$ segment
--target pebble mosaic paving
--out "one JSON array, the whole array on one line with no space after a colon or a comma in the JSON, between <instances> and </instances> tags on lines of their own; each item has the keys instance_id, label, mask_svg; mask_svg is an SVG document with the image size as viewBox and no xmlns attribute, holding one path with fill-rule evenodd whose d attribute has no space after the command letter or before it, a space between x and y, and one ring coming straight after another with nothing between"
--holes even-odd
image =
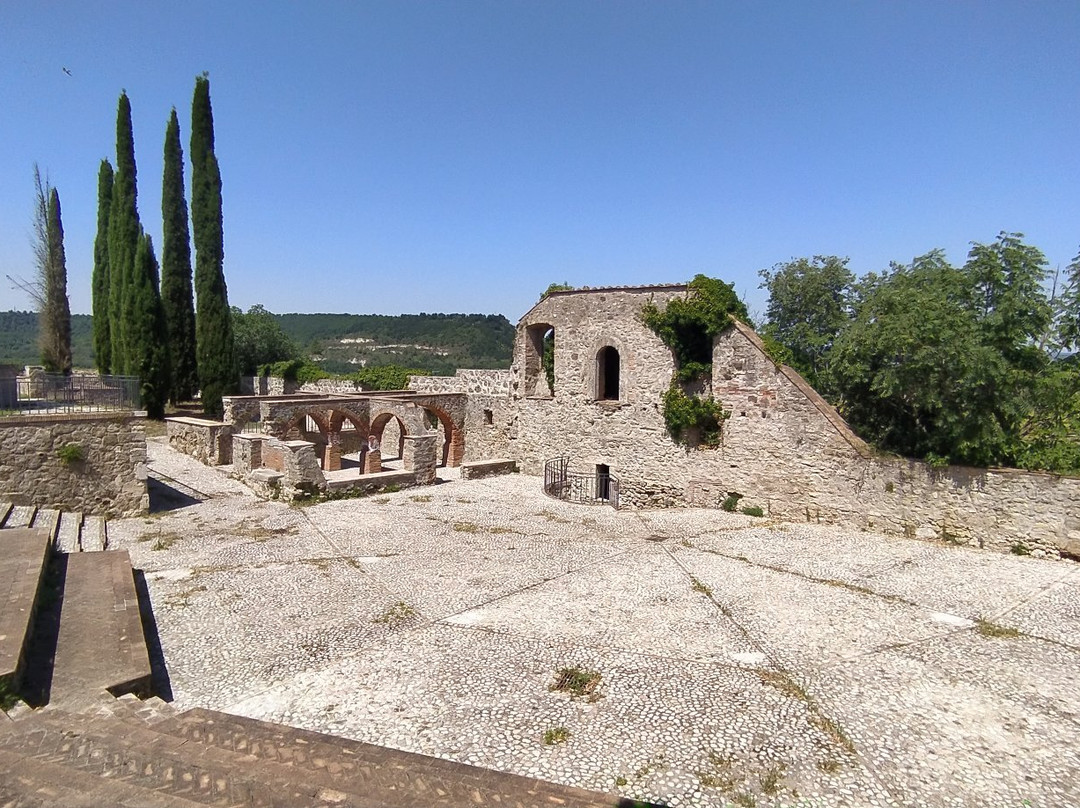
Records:
<instances>
[{"instance_id":1,"label":"pebble mosaic paving","mask_svg":"<svg viewBox=\"0 0 1080 808\"><path fill-rule=\"evenodd\" d=\"M258 500L243 486L151 440L149 465L162 481L180 480L199 501L147 517L109 522L110 547L125 547L146 577L177 708L203 706L671 806L971 806L1059 808L1080 802L1080 566L816 525L781 524L716 510L620 511L561 503L544 497L537 478L513 475L299 507ZM591 692L578 696L552 688L562 668L601 676Z\"/></svg>"}]
</instances>

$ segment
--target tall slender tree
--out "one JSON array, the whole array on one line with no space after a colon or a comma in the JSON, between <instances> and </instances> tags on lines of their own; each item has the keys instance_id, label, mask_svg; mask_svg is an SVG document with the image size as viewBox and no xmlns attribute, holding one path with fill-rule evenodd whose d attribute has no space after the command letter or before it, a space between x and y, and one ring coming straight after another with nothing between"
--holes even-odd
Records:
<instances>
[{"instance_id":1,"label":"tall slender tree","mask_svg":"<svg viewBox=\"0 0 1080 808\"><path fill-rule=\"evenodd\" d=\"M163 234L161 268L161 295L166 323L171 372L169 398L174 403L191 399L198 388L196 355L195 315L193 302L191 257L187 207L184 194L183 157L177 113L174 107L167 126L164 150L164 166L162 200Z\"/></svg>"},{"instance_id":2,"label":"tall slender tree","mask_svg":"<svg viewBox=\"0 0 1080 808\"><path fill-rule=\"evenodd\" d=\"M118 102L117 123L117 160L110 211L108 245L110 277L109 313L110 317L111 363L113 372L131 375L135 372L132 356L127 347L127 323L124 318L126 297L134 265L135 253L142 230L137 209L136 186L136 169L130 105L126 92L122 92Z\"/></svg>"},{"instance_id":3,"label":"tall slender tree","mask_svg":"<svg viewBox=\"0 0 1080 808\"><path fill-rule=\"evenodd\" d=\"M158 267L150 237L144 233L139 237L125 301L126 342L132 374L139 376L142 404L151 418L162 418L169 391L169 354L166 338L165 316L159 291Z\"/></svg>"},{"instance_id":4,"label":"tall slender tree","mask_svg":"<svg viewBox=\"0 0 1080 808\"><path fill-rule=\"evenodd\" d=\"M192 126L190 152L192 164L192 223L196 254L194 278L197 311L196 324L198 375L202 393L202 404L205 412L215 414L221 411L221 398L235 389L238 382L238 374L234 358L234 345L223 265L222 202L220 173L214 150L214 136L209 79L206 73L196 78L192 107Z\"/></svg>"},{"instance_id":5,"label":"tall slender tree","mask_svg":"<svg viewBox=\"0 0 1080 808\"><path fill-rule=\"evenodd\" d=\"M48 371L70 374L72 367L71 336L71 318L67 290L67 277L59 194L55 188L50 188L47 210L46 241L47 245L47 266L45 276L45 301L40 315L41 343L43 363Z\"/></svg>"},{"instance_id":6,"label":"tall slender tree","mask_svg":"<svg viewBox=\"0 0 1080 808\"><path fill-rule=\"evenodd\" d=\"M92 276L92 293L93 341L96 363L100 373L106 374L111 373L111 361L112 351L110 331L109 301L110 289L108 242L109 222L114 176L112 165L104 158L99 169L98 186L98 208L97 233L94 244L94 266Z\"/></svg>"}]
</instances>

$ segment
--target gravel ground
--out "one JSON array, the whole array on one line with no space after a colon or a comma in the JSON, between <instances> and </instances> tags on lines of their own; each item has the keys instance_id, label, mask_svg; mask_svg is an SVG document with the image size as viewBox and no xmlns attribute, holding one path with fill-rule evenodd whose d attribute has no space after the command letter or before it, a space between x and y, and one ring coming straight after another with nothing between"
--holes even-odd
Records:
<instances>
[{"instance_id":1,"label":"gravel ground","mask_svg":"<svg viewBox=\"0 0 1080 808\"><path fill-rule=\"evenodd\" d=\"M256 499L247 488L151 440L149 446L156 500L169 507L149 517L109 522L110 546L126 548L147 579L177 707L203 706L673 806L1064 806L1080 804L1080 566L813 525L780 524L715 510L620 511L567 504L544 498L539 479L517 475L474 481L447 479L436 486L300 508ZM600 676L579 696L553 687L562 668Z\"/></svg>"}]
</instances>

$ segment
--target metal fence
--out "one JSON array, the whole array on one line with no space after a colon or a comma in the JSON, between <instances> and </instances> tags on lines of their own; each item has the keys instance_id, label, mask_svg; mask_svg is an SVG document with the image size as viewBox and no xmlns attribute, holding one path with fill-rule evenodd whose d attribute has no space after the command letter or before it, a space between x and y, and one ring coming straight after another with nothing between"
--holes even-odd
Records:
<instances>
[{"instance_id":1,"label":"metal fence","mask_svg":"<svg viewBox=\"0 0 1080 808\"><path fill-rule=\"evenodd\" d=\"M617 510L619 506L619 479L611 474L590 475L572 472L568 470L570 458L565 456L547 460L544 467L544 492L555 498L576 503L589 504L610 505Z\"/></svg>"},{"instance_id":2,"label":"metal fence","mask_svg":"<svg viewBox=\"0 0 1080 808\"><path fill-rule=\"evenodd\" d=\"M29 375L0 379L0 415L18 415L25 414L123 411L140 410L139 377L124 376L75 374L68 376L57 374L33 373Z\"/></svg>"}]
</instances>

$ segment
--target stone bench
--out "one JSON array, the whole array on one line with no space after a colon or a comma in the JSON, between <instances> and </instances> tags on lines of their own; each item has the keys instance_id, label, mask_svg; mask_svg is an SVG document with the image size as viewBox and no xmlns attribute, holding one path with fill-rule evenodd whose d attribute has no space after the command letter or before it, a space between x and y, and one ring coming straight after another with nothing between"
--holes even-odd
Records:
<instances>
[{"instance_id":1,"label":"stone bench","mask_svg":"<svg viewBox=\"0 0 1080 808\"><path fill-rule=\"evenodd\" d=\"M131 563L126 549L109 551L76 553L66 556L66 574L52 685L52 701L64 704L97 698L104 690L116 695L123 693L150 694L151 667L145 642Z\"/></svg>"},{"instance_id":2,"label":"stone bench","mask_svg":"<svg viewBox=\"0 0 1080 808\"><path fill-rule=\"evenodd\" d=\"M386 471L361 475L344 479L329 479L326 484L328 492L352 491L374 493L391 486L396 486L400 488L411 487L417 484L415 471Z\"/></svg>"},{"instance_id":3,"label":"stone bench","mask_svg":"<svg viewBox=\"0 0 1080 808\"><path fill-rule=\"evenodd\" d=\"M503 458L467 462L460 465L462 479L477 479L492 476L514 473L518 471L516 461Z\"/></svg>"},{"instance_id":4,"label":"stone bench","mask_svg":"<svg viewBox=\"0 0 1080 808\"><path fill-rule=\"evenodd\" d=\"M0 680L17 686L24 669L27 640L33 624L34 609L43 572L47 562L51 538L47 532L25 528L0 529Z\"/></svg>"}]
</instances>

